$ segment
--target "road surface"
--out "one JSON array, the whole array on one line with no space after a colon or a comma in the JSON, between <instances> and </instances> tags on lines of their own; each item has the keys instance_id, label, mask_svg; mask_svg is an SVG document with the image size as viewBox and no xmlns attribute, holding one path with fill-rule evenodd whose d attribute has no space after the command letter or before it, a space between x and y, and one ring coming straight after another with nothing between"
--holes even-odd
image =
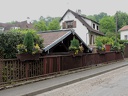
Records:
<instances>
[{"instance_id":1,"label":"road surface","mask_svg":"<svg viewBox=\"0 0 128 96\"><path fill-rule=\"evenodd\" d=\"M76 83L69 85L56 89L40 94L36 95L37 96L128 96L128 66L127 66L125 67L124 67L108 72L104 74L93 77Z\"/></svg>"}]
</instances>

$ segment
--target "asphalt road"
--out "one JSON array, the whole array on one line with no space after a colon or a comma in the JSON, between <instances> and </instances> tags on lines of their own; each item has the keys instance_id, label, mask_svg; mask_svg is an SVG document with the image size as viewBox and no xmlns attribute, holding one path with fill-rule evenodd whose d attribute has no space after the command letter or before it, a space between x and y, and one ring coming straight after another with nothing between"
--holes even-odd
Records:
<instances>
[{"instance_id":1,"label":"asphalt road","mask_svg":"<svg viewBox=\"0 0 128 96\"><path fill-rule=\"evenodd\" d=\"M106 73L104 74L99 75L82 81L69 85L63 87L50 91L37 95L35 96L128 96L128 66L126 66Z\"/></svg>"}]
</instances>

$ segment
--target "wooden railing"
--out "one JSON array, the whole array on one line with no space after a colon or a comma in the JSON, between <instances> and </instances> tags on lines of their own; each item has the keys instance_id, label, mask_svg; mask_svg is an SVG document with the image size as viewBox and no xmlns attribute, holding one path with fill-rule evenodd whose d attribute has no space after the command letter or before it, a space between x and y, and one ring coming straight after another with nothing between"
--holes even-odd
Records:
<instances>
[{"instance_id":1,"label":"wooden railing","mask_svg":"<svg viewBox=\"0 0 128 96\"><path fill-rule=\"evenodd\" d=\"M75 55L66 54L68 55L53 55L40 57L40 59L36 61L29 61L21 62L20 60L16 59L1 59L0 62L0 84L6 83L14 81L25 80L27 80L31 78L36 78L40 76L45 76L51 74L58 73L58 72L72 69L77 68L93 65L96 65L102 63L108 63L112 61L122 60L123 58L122 54L119 52L120 53L112 52L105 52L107 53L100 54L96 53L88 54L80 54L73 56Z\"/></svg>"}]
</instances>

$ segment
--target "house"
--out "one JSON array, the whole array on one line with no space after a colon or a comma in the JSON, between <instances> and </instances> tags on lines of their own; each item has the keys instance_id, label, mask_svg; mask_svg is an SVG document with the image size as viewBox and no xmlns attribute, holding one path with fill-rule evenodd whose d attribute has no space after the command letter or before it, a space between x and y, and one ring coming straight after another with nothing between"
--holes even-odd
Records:
<instances>
[{"instance_id":1,"label":"house","mask_svg":"<svg viewBox=\"0 0 128 96\"><path fill-rule=\"evenodd\" d=\"M28 23L27 21L23 21L21 22L16 22L12 24L13 23L0 23L0 32L9 31L7 30L16 29L29 29L27 28L31 29L35 29L34 28L32 23Z\"/></svg>"},{"instance_id":2,"label":"house","mask_svg":"<svg viewBox=\"0 0 128 96\"><path fill-rule=\"evenodd\" d=\"M128 25L125 25L127 26L123 26L120 30L119 28L120 35L120 39L123 40L128 40Z\"/></svg>"},{"instance_id":3,"label":"house","mask_svg":"<svg viewBox=\"0 0 128 96\"><path fill-rule=\"evenodd\" d=\"M99 23L97 23L97 22L87 18L81 15L81 11L79 9L78 12L73 12L72 10L68 9L65 14L64 14L60 20L61 29L74 29L75 31L75 33L76 31L78 35L84 42L85 43L87 44L85 45L92 46L93 46L95 42L95 38L98 36L102 36L104 35L101 31L100 33L99 27Z\"/></svg>"},{"instance_id":4,"label":"house","mask_svg":"<svg viewBox=\"0 0 128 96\"><path fill-rule=\"evenodd\" d=\"M53 53L57 53L56 54L59 52L59 54L63 52L68 52L70 51L69 48L71 41L73 38L74 37L79 40L79 43L82 44L82 45L84 49L84 53L91 53L91 51L85 43L74 30L69 29L67 30L58 30L54 31L40 32L38 33L40 37L44 39L44 44L43 42L44 46L43 53L49 54Z\"/></svg>"}]
</instances>

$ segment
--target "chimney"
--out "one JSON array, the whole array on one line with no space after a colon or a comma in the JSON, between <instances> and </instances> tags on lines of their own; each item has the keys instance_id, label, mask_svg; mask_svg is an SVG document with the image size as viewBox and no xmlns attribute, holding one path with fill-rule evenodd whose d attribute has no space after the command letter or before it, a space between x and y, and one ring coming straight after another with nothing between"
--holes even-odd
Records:
<instances>
[{"instance_id":1,"label":"chimney","mask_svg":"<svg viewBox=\"0 0 128 96\"><path fill-rule=\"evenodd\" d=\"M27 23L30 24L31 22L29 17L27 17Z\"/></svg>"},{"instance_id":2,"label":"chimney","mask_svg":"<svg viewBox=\"0 0 128 96\"><path fill-rule=\"evenodd\" d=\"M79 8L77 11L77 14L81 15L81 10Z\"/></svg>"}]
</instances>

